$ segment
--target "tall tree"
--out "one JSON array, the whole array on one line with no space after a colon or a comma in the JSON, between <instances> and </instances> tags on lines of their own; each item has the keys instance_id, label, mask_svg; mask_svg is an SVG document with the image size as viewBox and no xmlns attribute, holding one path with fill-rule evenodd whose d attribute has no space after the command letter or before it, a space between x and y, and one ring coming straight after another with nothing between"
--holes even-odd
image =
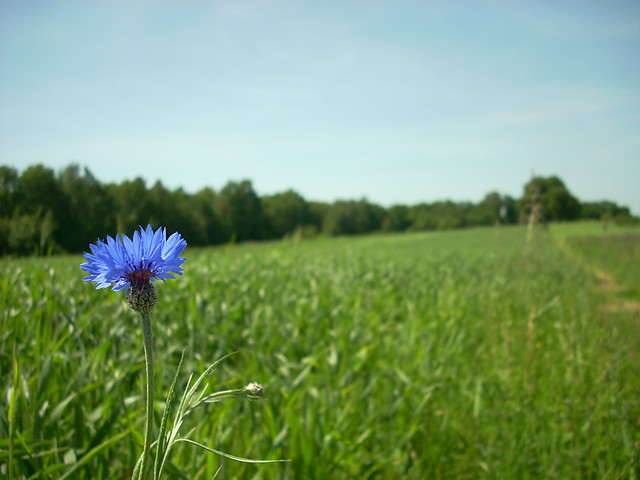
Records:
<instances>
[{"instance_id":1,"label":"tall tree","mask_svg":"<svg viewBox=\"0 0 640 480\"><path fill-rule=\"evenodd\" d=\"M16 192L19 180L19 175L16 169L8 166L0 166L0 217L7 217L12 215L16 202Z\"/></svg>"},{"instance_id":2,"label":"tall tree","mask_svg":"<svg viewBox=\"0 0 640 480\"><path fill-rule=\"evenodd\" d=\"M434 230L436 227L435 219L433 214L431 205L424 203L420 203L410 207L408 213L408 219L410 223L409 230L414 231L427 231Z\"/></svg>"},{"instance_id":3,"label":"tall tree","mask_svg":"<svg viewBox=\"0 0 640 480\"><path fill-rule=\"evenodd\" d=\"M545 177L534 176L525 186L523 195L518 203L519 209L522 215L529 217L534 207L533 197L538 196L538 203L540 207L543 221L567 221L579 218L581 206L578 200L572 195L563 182L557 176Z\"/></svg>"},{"instance_id":4,"label":"tall tree","mask_svg":"<svg viewBox=\"0 0 640 480\"><path fill-rule=\"evenodd\" d=\"M311 224L311 216L309 206L302 196L291 189L286 192L264 197L262 197L262 203L268 227L268 235L273 238L280 238L295 231L296 229Z\"/></svg>"},{"instance_id":5,"label":"tall tree","mask_svg":"<svg viewBox=\"0 0 640 480\"><path fill-rule=\"evenodd\" d=\"M53 170L42 165L36 165L28 168L22 173L18 180L16 187L16 194L17 206L22 212L29 213L34 213L40 209L51 210L57 219L62 218L68 206L66 202L66 198L60 187Z\"/></svg>"},{"instance_id":6,"label":"tall tree","mask_svg":"<svg viewBox=\"0 0 640 480\"><path fill-rule=\"evenodd\" d=\"M111 184L107 186L107 190L113 199L116 213L117 228L117 232L132 232L140 226L145 226L151 222L153 216L152 211L152 206L149 200L148 193L145 182L142 178L138 177L132 181L128 180L119 185L115 184Z\"/></svg>"},{"instance_id":7,"label":"tall tree","mask_svg":"<svg viewBox=\"0 0 640 480\"><path fill-rule=\"evenodd\" d=\"M61 171L58 177L58 182L62 191L65 195L68 207L66 227L59 237L60 244L68 251L77 252L87 248L88 244L107 234L114 234L116 230L116 218L113 201L108 194L106 189L91 173L88 168L84 168L81 175L79 165L72 164Z\"/></svg>"},{"instance_id":8,"label":"tall tree","mask_svg":"<svg viewBox=\"0 0 640 480\"><path fill-rule=\"evenodd\" d=\"M387 210L385 218L383 222L382 229L385 231L391 231L398 232L407 230L411 224L411 220L409 214L409 207L402 205L394 205Z\"/></svg>"},{"instance_id":9,"label":"tall tree","mask_svg":"<svg viewBox=\"0 0 640 480\"><path fill-rule=\"evenodd\" d=\"M385 216L385 212L383 208L377 205L369 203L365 198L358 201L337 201L329 207L324 220L323 230L326 234L333 235L343 235L367 233L380 230Z\"/></svg>"},{"instance_id":10,"label":"tall tree","mask_svg":"<svg viewBox=\"0 0 640 480\"><path fill-rule=\"evenodd\" d=\"M228 235L227 239L230 240L242 241L252 239L256 240L264 237L264 219L262 211L262 207L260 199L253 189L251 181L246 180L239 182L229 182L220 192L216 199L216 213L220 219Z\"/></svg>"},{"instance_id":11,"label":"tall tree","mask_svg":"<svg viewBox=\"0 0 640 480\"><path fill-rule=\"evenodd\" d=\"M21 241L35 245L40 252L51 249L60 244L71 221L69 203L56 178L53 170L42 165L36 165L26 169L20 176L17 183L15 193L14 226L11 235L14 239L14 243ZM31 240L26 239L30 236L37 236Z\"/></svg>"},{"instance_id":12,"label":"tall tree","mask_svg":"<svg viewBox=\"0 0 640 480\"><path fill-rule=\"evenodd\" d=\"M607 218L612 219L619 215L630 215L630 211L628 207L622 207L610 201L600 201L596 202L583 202L582 205L580 218L585 219L601 220Z\"/></svg>"},{"instance_id":13,"label":"tall tree","mask_svg":"<svg viewBox=\"0 0 640 480\"><path fill-rule=\"evenodd\" d=\"M168 189L158 180L148 191L146 195L148 203L148 209L150 215L149 223L155 226L164 226L175 232L178 224L182 223L178 207L173 197L173 193ZM184 237L184 231L180 230Z\"/></svg>"},{"instance_id":14,"label":"tall tree","mask_svg":"<svg viewBox=\"0 0 640 480\"><path fill-rule=\"evenodd\" d=\"M501 195L496 192L491 192L486 195L482 201L477 204L472 206L469 213L468 221L469 225L483 225L506 224L511 224L517 222L517 211L514 200L510 197L506 195Z\"/></svg>"},{"instance_id":15,"label":"tall tree","mask_svg":"<svg viewBox=\"0 0 640 480\"><path fill-rule=\"evenodd\" d=\"M198 212L197 217L198 227L202 234L203 241L202 245L218 244L223 243L229 239L215 210L215 206L217 201L217 194L212 188L204 188L195 194L193 201L193 209Z\"/></svg>"}]
</instances>

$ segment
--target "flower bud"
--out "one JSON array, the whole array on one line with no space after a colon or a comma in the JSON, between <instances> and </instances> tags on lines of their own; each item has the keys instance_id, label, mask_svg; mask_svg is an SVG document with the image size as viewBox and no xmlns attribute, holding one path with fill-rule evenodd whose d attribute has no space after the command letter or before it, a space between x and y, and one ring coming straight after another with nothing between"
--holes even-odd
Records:
<instances>
[{"instance_id":1,"label":"flower bud","mask_svg":"<svg viewBox=\"0 0 640 480\"><path fill-rule=\"evenodd\" d=\"M249 395L258 397L262 397L264 394L264 387L261 385L255 382L251 382L244 388L244 392Z\"/></svg>"},{"instance_id":2,"label":"flower bud","mask_svg":"<svg viewBox=\"0 0 640 480\"><path fill-rule=\"evenodd\" d=\"M156 290L151 283L147 281L148 282L132 282L128 288L127 299L129 307L138 312L143 314L150 313L156 305L158 297Z\"/></svg>"}]
</instances>

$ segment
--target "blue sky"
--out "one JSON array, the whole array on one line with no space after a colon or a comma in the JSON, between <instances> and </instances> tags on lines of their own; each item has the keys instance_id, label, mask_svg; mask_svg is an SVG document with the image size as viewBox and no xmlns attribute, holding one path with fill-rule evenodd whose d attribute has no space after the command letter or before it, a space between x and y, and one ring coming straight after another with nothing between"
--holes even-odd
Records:
<instances>
[{"instance_id":1,"label":"blue sky","mask_svg":"<svg viewBox=\"0 0 640 480\"><path fill-rule=\"evenodd\" d=\"M230 180L250 179L260 195L294 189L309 200L366 199L385 205L449 199L477 201L492 190L518 197L531 174L560 176L575 195L583 201L610 199L640 213L640 1L400 1L122 1L1 1L0 8L0 163L22 169L39 162L58 170L72 162L88 167L99 180L107 182L142 176L150 186L159 178L166 186L194 192L207 185L219 189Z\"/></svg>"}]
</instances>

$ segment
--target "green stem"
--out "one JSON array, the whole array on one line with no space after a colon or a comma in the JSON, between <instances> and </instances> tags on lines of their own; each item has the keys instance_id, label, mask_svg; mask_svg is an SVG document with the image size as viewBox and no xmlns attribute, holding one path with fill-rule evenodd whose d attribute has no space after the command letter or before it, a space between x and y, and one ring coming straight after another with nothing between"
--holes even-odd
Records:
<instances>
[{"instance_id":1,"label":"green stem","mask_svg":"<svg viewBox=\"0 0 640 480\"><path fill-rule=\"evenodd\" d=\"M152 442L153 411L154 389L154 361L153 338L150 313L141 313L141 322L143 335L146 369L146 391L145 398L146 416L142 465L139 478L141 480L146 480L150 461L150 450Z\"/></svg>"}]
</instances>

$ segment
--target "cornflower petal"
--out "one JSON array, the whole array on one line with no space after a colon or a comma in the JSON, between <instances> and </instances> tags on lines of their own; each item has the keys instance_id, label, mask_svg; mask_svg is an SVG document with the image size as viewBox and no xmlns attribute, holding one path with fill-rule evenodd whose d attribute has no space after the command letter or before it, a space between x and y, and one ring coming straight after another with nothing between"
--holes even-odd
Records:
<instances>
[{"instance_id":1,"label":"cornflower petal","mask_svg":"<svg viewBox=\"0 0 640 480\"><path fill-rule=\"evenodd\" d=\"M166 228L162 227L154 231L149 224L146 229L141 228L133 233L132 239L125 235L115 237L107 236L106 242L99 240L94 244L90 244L90 252L83 255L88 262L81 264L81 268L90 275L83 278L84 281L97 283L96 289L110 287L115 291L120 291L130 286L132 281L146 283L160 279L174 278L173 273L182 275L182 264L186 259L179 256L187 245L186 241L176 232L166 239Z\"/></svg>"}]
</instances>

